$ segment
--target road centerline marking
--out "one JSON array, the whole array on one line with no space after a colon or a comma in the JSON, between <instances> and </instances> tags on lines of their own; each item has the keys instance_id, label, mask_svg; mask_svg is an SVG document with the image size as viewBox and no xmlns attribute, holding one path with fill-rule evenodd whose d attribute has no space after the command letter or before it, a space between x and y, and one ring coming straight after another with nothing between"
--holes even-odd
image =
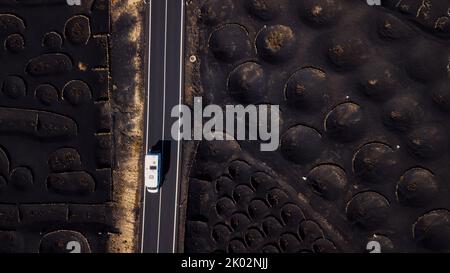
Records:
<instances>
[{"instance_id":1,"label":"road centerline marking","mask_svg":"<svg viewBox=\"0 0 450 273\"><path fill-rule=\"evenodd\" d=\"M165 124L166 104L165 106L166 100L166 94L167 72L167 31L168 17L168 1L170 0L165 0L165 25L164 52L164 69L163 73L164 77L163 98L163 113L162 136L162 141L164 141L165 136ZM164 186L160 187L159 196L158 222L157 243L157 253L159 253L160 247L160 241L161 219L161 208L163 191L163 187ZM164 157L164 142L162 144L162 154ZM162 184L163 186L164 184L164 180Z\"/></svg>"}]
</instances>

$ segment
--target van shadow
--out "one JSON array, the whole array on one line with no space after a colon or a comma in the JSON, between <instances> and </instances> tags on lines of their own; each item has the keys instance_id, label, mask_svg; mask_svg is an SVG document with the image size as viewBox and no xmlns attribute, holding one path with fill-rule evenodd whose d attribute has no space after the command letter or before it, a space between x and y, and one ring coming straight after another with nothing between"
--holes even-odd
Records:
<instances>
[{"instance_id":1,"label":"van shadow","mask_svg":"<svg viewBox=\"0 0 450 273\"><path fill-rule=\"evenodd\" d=\"M171 144L172 140L159 140L155 145L151 147L151 152L154 153L160 153L161 157L161 162L162 166L161 173L161 186L164 184L166 176L170 168Z\"/></svg>"}]
</instances>

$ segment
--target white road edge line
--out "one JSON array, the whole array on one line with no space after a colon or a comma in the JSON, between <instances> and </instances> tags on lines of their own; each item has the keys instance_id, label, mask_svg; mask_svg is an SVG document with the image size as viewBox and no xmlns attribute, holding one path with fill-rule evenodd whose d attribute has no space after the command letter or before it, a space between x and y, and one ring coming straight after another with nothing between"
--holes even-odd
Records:
<instances>
[{"instance_id":1,"label":"white road edge line","mask_svg":"<svg viewBox=\"0 0 450 273\"><path fill-rule=\"evenodd\" d=\"M184 50L184 10L185 4L184 0L179 0L182 2L181 7L181 14L180 37L180 69L179 78L180 76L179 83L179 112L181 113L182 94L183 86L183 82L184 74L183 76ZM178 204L178 186L179 188L180 154L181 142L180 138L181 136L180 127L178 131L177 156L177 161L176 180L175 203L174 223L173 238L173 253L175 253L176 243L177 222Z\"/></svg>"},{"instance_id":2,"label":"white road edge line","mask_svg":"<svg viewBox=\"0 0 450 273\"><path fill-rule=\"evenodd\" d=\"M147 116L146 129L145 152L147 155L149 147L148 136L147 138L149 131L149 123L150 113L149 109L150 105L150 73L151 67L150 63L151 43L151 35L152 19L151 15L152 9L152 1L149 1L149 12L148 19L149 17L148 28L149 28L148 33L148 50L147 54L148 54L147 60L148 58L147 79ZM141 237L141 254L144 250L145 219L146 207L146 191L145 184L144 182L143 205L142 230L140 231L142 232ZM144 180L145 182L145 177Z\"/></svg>"},{"instance_id":3,"label":"white road edge line","mask_svg":"<svg viewBox=\"0 0 450 273\"><path fill-rule=\"evenodd\" d=\"M167 19L168 13L168 1L170 0L166 0L165 3L165 30L164 51L164 78L163 99L163 114L162 135L162 153L164 156L164 146L165 126L165 122L166 104L165 106L166 100L166 85L167 63L167 27L168 17ZM161 218L161 204L162 199L163 187L160 187L159 196L159 200L158 221L157 244L157 253L159 253L160 245L160 240Z\"/></svg>"}]
</instances>

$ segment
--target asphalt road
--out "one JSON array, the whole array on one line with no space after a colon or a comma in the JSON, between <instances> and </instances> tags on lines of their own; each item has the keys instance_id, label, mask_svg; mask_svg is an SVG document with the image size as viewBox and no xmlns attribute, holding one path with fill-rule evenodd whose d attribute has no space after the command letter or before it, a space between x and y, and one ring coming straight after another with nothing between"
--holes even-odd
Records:
<instances>
[{"instance_id":1,"label":"asphalt road","mask_svg":"<svg viewBox=\"0 0 450 273\"><path fill-rule=\"evenodd\" d=\"M148 82L146 107L147 113L146 119L147 136L146 151L162 152L163 170L162 183L159 193L153 194L144 190L143 207L141 249L142 253L175 253L177 249L180 173L181 143L172 139L171 134L171 128L174 121L170 116L172 108L180 106L183 83L183 58L184 24L184 0L151 0L148 7L148 39L149 49L148 53L149 63L147 67Z\"/></svg>"}]
</instances>

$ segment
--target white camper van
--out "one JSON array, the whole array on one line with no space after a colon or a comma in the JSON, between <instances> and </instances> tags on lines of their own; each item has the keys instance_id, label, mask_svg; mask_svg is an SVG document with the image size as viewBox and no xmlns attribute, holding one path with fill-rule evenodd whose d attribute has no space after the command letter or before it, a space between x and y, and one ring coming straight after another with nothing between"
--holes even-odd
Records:
<instances>
[{"instance_id":1,"label":"white camper van","mask_svg":"<svg viewBox=\"0 0 450 273\"><path fill-rule=\"evenodd\" d=\"M145 156L145 186L148 192L151 193L158 193L160 187L161 175L161 155L158 153L150 153Z\"/></svg>"}]
</instances>

